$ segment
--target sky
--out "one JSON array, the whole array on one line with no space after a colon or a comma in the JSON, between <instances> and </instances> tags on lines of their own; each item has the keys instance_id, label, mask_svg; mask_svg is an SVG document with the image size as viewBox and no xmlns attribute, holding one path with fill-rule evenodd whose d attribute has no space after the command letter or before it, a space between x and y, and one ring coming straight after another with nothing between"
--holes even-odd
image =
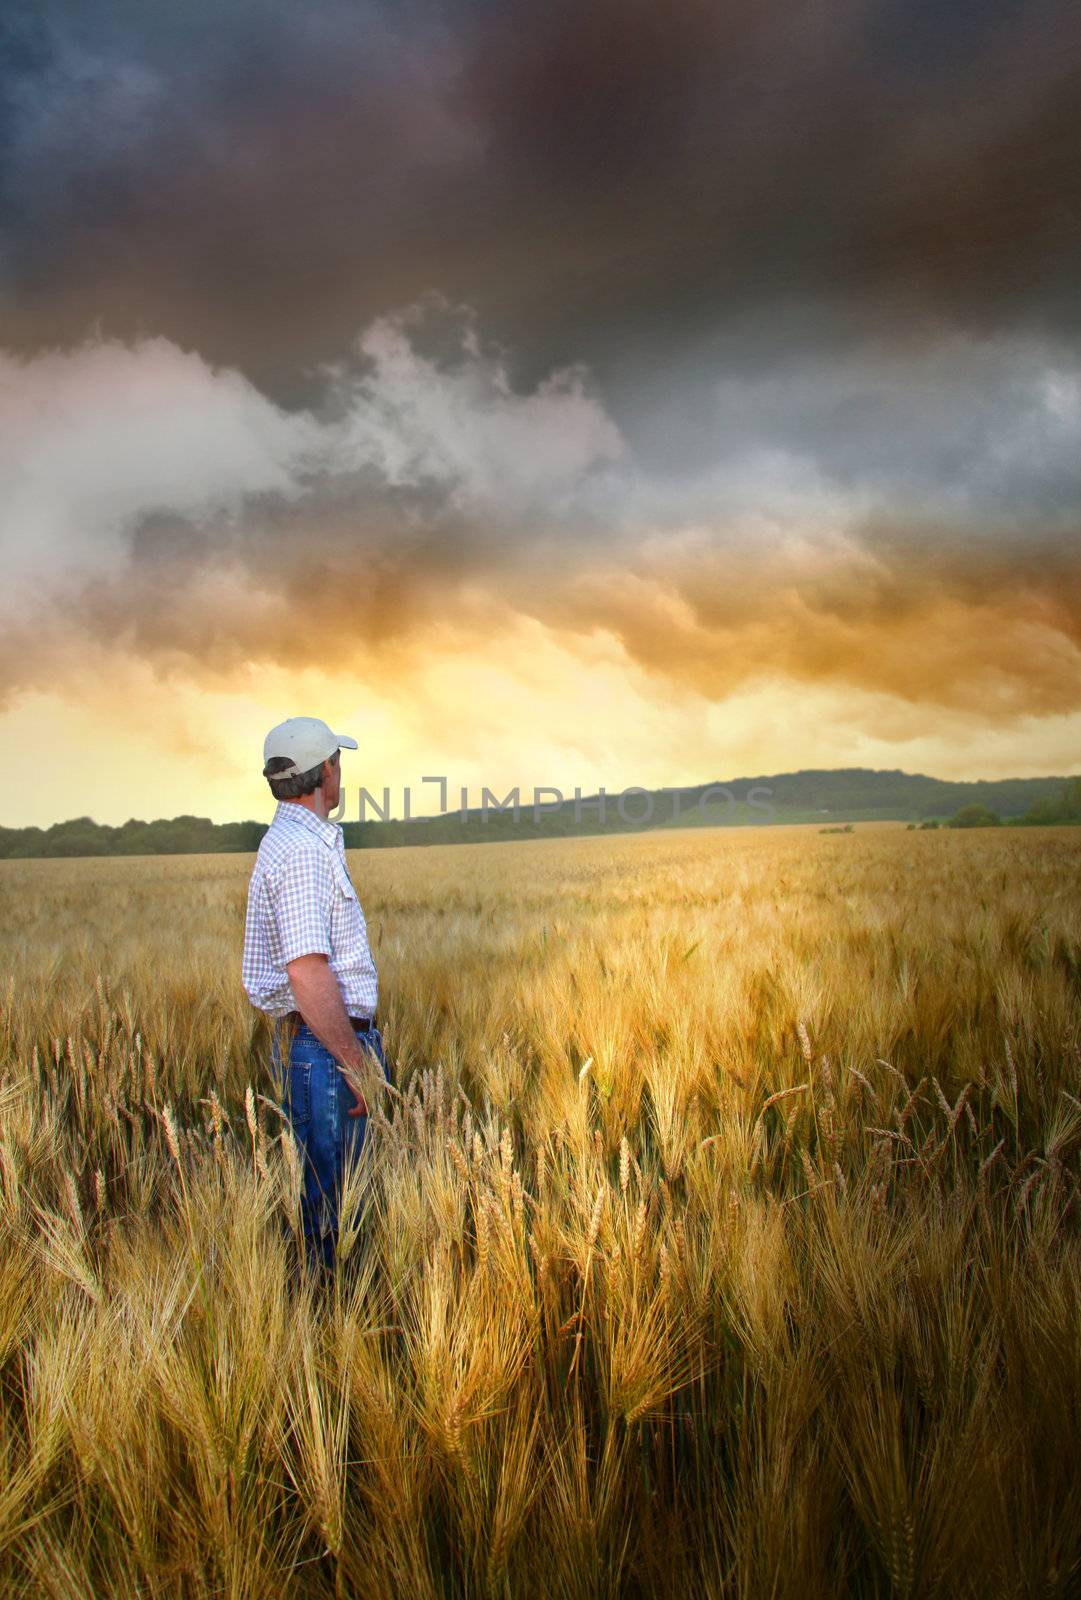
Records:
<instances>
[{"instance_id":1,"label":"sky","mask_svg":"<svg viewBox=\"0 0 1081 1600\"><path fill-rule=\"evenodd\" d=\"M261 772L263 734L285 716L317 714L360 744L342 759L348 819L361 790L431 813L438 774L458 793L672 786L815 767L873 766L965 779L1081 772L1081 9L1071 0L542 0L306 0L185 0L4 0L0 49L0 741L8 767L0 824L163 816L264 817L273 807Z\"/></svg>"}]
</instances>

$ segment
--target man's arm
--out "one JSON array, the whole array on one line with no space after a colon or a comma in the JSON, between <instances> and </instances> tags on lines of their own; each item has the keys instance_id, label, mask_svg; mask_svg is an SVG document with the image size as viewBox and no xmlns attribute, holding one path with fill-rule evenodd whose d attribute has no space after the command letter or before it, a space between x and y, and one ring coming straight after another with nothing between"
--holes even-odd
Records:
<instances>
[{"instance_id":1,"label":"man's arm","mask_svg":"<svg viewBox=\"0 0 1081 1600\"><path fill-rule=\"evenodd\" d=\"M336 978L330 968L327 956L321 953L307 953L286 963L286 969L297 1006L307 1025L340 1064L349 1085L359 1102L350 1110L349 1115L367 1115L369 1098L378 1104L378 1090L386 1087L371 1051L365 1048L351 1026Z\"/></svg>"}]
</instances>

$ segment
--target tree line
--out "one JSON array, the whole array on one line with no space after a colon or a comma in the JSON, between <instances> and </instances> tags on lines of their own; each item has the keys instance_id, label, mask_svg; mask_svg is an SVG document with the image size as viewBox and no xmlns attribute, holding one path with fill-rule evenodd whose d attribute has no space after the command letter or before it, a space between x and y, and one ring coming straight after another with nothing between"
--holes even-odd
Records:
<instances>
[{"instance_id":1,"label":"tree line","mask_svg":"<svg viewBox=\"0 0 1081 1600\"><path fill-rule=\"evenodd\" d=\"M1027 827L1081 823L1081 776L1067 781L1058 794L1039 798L1033 801L1022 815L1004 819L983 803L973 803L963 806L952 816L940 824L937 819L926 820L919 824L909 822L908 827L925 829L938 827L963 828L998 826Z\"/></svg>"},{"instance_id":2,"label":"tree line","mask_svg":"<svg viewBox=\"0 0 1081 1600\"><path fill-rule=\"evenodd\" d=\"M254 821L215 824L208 818L184 815L149 822L132 819L119 826L102 825L85 816L47 827L0 828L0 858L148 855L255 852L268 824ZM511 815L495 813L484 824L475 812L464 822L456 812L437 817L343 824L344 842L349 849L494 840L548 835L632 831L638 824L613 818L606 824L575 825L568 809L558 808L544 816L540 828L515 826ZM1081 777L1072 777L1057 790L1034 798L1022 814L1003 817L980 801L962 805L951 817L908 822L909 828L1060 825L1081 823ZM793 820L779 804L777 821Z\"/></svg>"}]
</instances>

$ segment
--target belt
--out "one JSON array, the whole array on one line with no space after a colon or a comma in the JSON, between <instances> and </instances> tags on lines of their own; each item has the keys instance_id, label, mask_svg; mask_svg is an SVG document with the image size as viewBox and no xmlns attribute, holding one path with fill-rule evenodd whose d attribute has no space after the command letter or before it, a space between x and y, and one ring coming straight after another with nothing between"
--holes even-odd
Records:
<instances>
[{"instance_id":1,"label":"belt","mask_svg":"<svg viewBox=\"0 0 1081 1600\"><path fill-rule=\"evenodd\" d=\"M375 1016L363 1017L349 1016L348 1020L355 1032L362 1033L378 1026ZM303 1017L299 1011L294 1010L284 1014L278 1021L291 1024L296 1027L307 1026Z\"/></svg>"}]
</instances>

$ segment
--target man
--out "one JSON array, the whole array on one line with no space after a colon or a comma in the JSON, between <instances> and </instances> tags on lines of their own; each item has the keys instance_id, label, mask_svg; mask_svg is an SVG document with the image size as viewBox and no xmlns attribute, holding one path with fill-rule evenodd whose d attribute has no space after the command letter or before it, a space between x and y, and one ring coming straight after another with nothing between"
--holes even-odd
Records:
<instances>
[{"instance_id":1,"label":"man","mask_svg":"<svg viewBox=\"0 0 1081 1600\"><path fill-rule=\"evenodd\" d=\"M340 798L340 748L357 749L356 739L334 733L319 718L295 717L273 728L265 739L263 773L279 805L259 849L249 885L242 970L243 984L252 1004L274 1018L273 1057L283 1076L283 1108L290 1120L304 1164L302 1215L309 1257L333 1266L337 1242L339 1189L345 1164L358 1156L365 1140L369 1105L391 1079L376 1018L378 976L368 943L364 916L348 871L341 829L329 820ZM288 1070L283 1069L283 1044L288 1044Z\"/></svg>"}]
</instances>

